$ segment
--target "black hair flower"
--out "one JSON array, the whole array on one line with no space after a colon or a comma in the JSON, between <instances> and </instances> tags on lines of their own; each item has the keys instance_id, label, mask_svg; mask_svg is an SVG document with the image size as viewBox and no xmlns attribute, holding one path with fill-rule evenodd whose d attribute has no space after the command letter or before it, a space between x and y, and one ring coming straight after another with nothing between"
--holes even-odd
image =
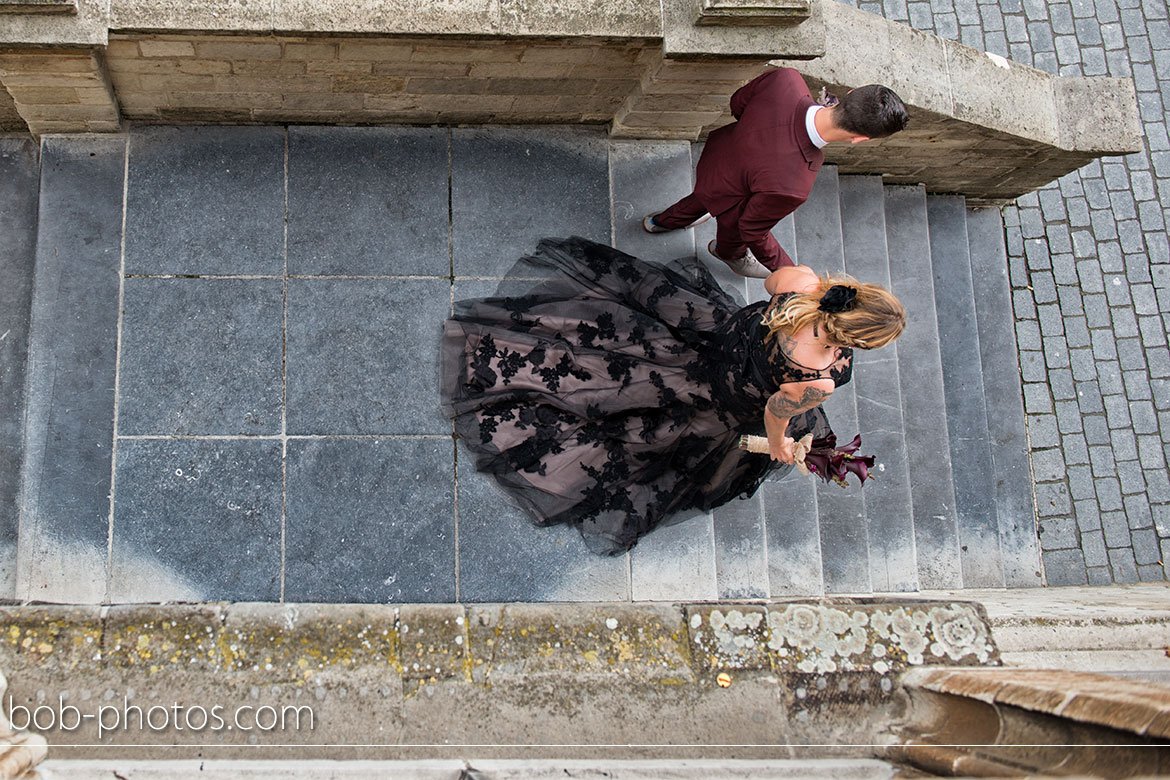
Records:
<instances>
[{"instance_id":1,"label":"black hair flower","mask_svg":"<svg viewBox=\"0 0 1170 780\"><path fill-rule=\"evenodd\" d=\"M823 295L819 302L819 310L833 314L851 310L854 306L858 288L846 285L834 285Z\"/></svg>"}]
</instances>

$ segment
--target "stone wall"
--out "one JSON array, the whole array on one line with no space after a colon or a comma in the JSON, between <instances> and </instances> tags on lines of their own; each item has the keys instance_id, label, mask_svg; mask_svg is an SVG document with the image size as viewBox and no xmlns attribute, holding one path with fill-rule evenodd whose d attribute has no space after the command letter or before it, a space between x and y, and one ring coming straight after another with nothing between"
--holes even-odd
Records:
<instances>
[{"instance_id":1,"label":"stone wall","mask_svg":"<svg viewBox=\"0 0 1170 780\"><path fill-rule=\"evenodd\" d=\"M649 41L583 41L453 40L441 38L368 38L154 35L114 34L106 51L112 80L125 118L149 122L294 123L364 124L369 123L609 123L649 63L659 57L658 47Z\"/></svg>"},{"instance_id":2,"label":"stone wall","mask_svg":"<svg viewBox=\"0 0 1170 780\"><path fill-rule=\"evenodd\" d=\"M80 0L74 22L56 16L42 23L20 17L0 30L0 81L15 100L13 105L31 133L118 131L123 119L161 123L325 123L332 124L607 123L614 137L696 139L731 120L727 103L734 90L776 61L797 68L815 90L823 84L838 92L875 81L893 86L911 108L911 130L887 141L831 150L827 158L847 172L884 173L893 182L925 184L930 191L962 193L977 201L1007 200L1034 189L1098 156L1125 153L1141 146L1133 88L1129 80L1060 78L898 25L830 0L811 0L805 21L779 26L695 25L691 0L576 0L570 3L522 3L511 0L454 0L441 4L280 0L269 5L216 2L186 6L159 0L116 0L108 5Z\"/></svg>"}]
</instances>

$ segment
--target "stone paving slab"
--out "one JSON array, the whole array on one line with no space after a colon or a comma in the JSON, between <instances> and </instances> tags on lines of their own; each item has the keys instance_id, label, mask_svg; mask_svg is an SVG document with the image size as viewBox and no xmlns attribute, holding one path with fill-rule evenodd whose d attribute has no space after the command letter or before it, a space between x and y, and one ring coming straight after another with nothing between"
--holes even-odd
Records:
<instances>
[{"instance_id":1,"label":"stone paving slab","mask_svg":"<svg viewBox=\"0 0 1170 780\"><path fill-rule=\"evenodd\" d=\"M283 285L280 279L189 279L127 278L123 283L119 383L118 433L124 435L274 435L282 432L282 363Z\"/></svg>"},{"instance_id":2,"label":"stone paving slab","mask_svg":"<svg viewBox=\"0 0 1170 780\"><path fill-rule=\"evenodd\" d=\"M288 441L287 464L284 599L291 601L385 603L420 602L448 602L456 600L455 480L451 469L453 444L447 437L382 439L362 437L358 438L295 439Z\"/></svg>"},{"instance_id":3,"label":"stone paving slab","mask_svg":"<svg viewBox=\"0 0 1170 780\"><path fill-rule=\"evenodd\" d=\"M445 128L375 127L336 128L328 127L290 127L288 131L288 273L295 275L326 275L357 276L416 275L443 276L450 273L450 228L448 218L448 175L449 133Z\"/></svg>"},{"instance_id":4,"label":"stone paving slab","mask_svg":"<svg viewBox=\"0 0 1170 780\"><path fill-rule=\"evenodd\" d=\"M279 275L283 273L285 148L285 130L273 127L144 127L131 130L126 205L126 274L178 274Z\"/></svg>"},{"instance_id":5,"label":"stone paving slab","mask_svg":"<svg viewBox=\"0 0 1170 780\"><path fill-rule=\"evenodd\" d=\"M93 137L81 139L46 139L42 145L41 180L36 262L30 330L22 519L17 572L17 598L88 602L101 601L106 595L105 565L109 531L116 374L119 272L121 261L121 218L126 147L125 137ZM92 442L92 446L78 447L77 442Z\"/></svg>"},{"instance_id":6,"label":"stone paving slab","mask_svg":"<svg viewBox=\"0 0 1170 780\"><path fill-rule=\"evenodd\" d=\"M0 190L0 278L7 280L0 288L0 432L0 594L8 598L14 594L17 553L18 508L23 438L24 385L26 377L29 319L32 296L37 224L36 206L39 187L39 163L36 144L30 139L0 138L0 179L6 183Z\"/></svg>"},{"instance_id":7,"label":"stone paving slab","mask_svg":"<svg viewBox=\"0 0 1170 780\"><path fill-rule=\"evenodd\" d=\"M437 278L405 279L293 279L288 281L286 314L287 433L296 435L383 434L446 434L451 429L438 407L439 367L438 343L443 321L450 313L451 281Z\"/></svg>"},{"instance_id":8,"label":"stone paving slab","mask_svg":"<svg viewBox=\"0 0 1170 780\"><path fill-rule=\"evenodd\" d=\"M279 600L281 594L282 450L280 442L272 439L165 438L157 439L122 439L118 445L109 600L116 602L176 600L191 601L218 601Z\"/></svg>"},{"instance_id":9,"label":"stone paving slab","mask_svg":"<svg viewBox=\"0 0 1170 780\"><path fill-rule=\"evenodd\" d=\"M608 141L602 132L580 128L516 127L493 127L489 129L452 129L451 134L451 208L454 276L502 278L518 258L533 251L540 237L577 235L607 244L611 237L609 197Z\"/></svg>"}]
</instances>

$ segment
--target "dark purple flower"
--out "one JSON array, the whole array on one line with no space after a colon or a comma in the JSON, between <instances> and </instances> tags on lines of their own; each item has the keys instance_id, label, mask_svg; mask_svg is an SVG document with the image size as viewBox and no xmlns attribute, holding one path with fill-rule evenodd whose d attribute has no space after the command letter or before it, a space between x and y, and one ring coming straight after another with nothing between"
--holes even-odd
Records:
<instances>
[{"instance_id":1,"label":"dark purple flower","mask_svg":"<svg viewBox=\"0 0 1170 780\"><path fill-rule=\"evenodd\" d=\"M858 434L847 446L836 448L836 435L830 432L826 437L813 440L811 449L805 457L804 462L809 471L819 476L827 482L834 482L842 487L847 487L846 477L850 473L856 474L861 484L873 476L868 472L874 465L875 457L855 454L861 445L861 438Z\"/></svg>"}]
</instances>

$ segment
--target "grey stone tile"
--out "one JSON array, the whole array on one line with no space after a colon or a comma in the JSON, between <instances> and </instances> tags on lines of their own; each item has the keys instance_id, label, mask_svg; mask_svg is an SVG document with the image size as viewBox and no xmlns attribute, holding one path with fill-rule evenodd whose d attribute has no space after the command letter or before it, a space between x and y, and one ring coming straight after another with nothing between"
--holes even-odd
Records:
<instances>
[{"instance_id":1,"label":"grey stone tile","mask_svg":"<svg viewBox=\"0 0 1170 780\"><path fill-rule=\"evenodd\" d=\"M1069 434L1062 437L1063 447L1066 463L1071 464L1083 465L1089 463L1088 447L1085 437L1081 434Z\"/></svg>"},{"instance_id":2,"label":"grey stone tile","mask_svg":"<svg viewBox=\"0 0 1170 780\"><path fill-rule=\"evenodd\" d=\"M1147 565L1161 562L1161 556L1158 539L1155 530L1151 529L1134 530L1131 535L1132 541L1132 547L1135 559L1138 565Z\"/></svg>"},{"instance_id":3,"label":"grey stone tile","mask_svg":"<svg viewBox=\"0 0 1170 780\"><path fill-rule=\"evenodd\" d=\"M1032 448L1055 447L1060 445L1060 439L1056 417L1052 415L1030 415L1028 419L1028 429Z\"/></svg>"},{"instance_id":4,"label":"grey stone tile","mask_svg":"<svg viewBox=\"0 0 1170 780\"><path fill-rule=\"evenodd\" d=\"M1133 460L1137 458L1138 454L1135 436L1133 430L1123 429L1118 429L1111 432L1110 440L1113 446L1114 455L1116 460Z\"/></svg>"},{"instance_id":5,"label":"grey stone tile","mask_svg":"<svg viewBox=\"0 0 1170 780\"><path fill-rule=\"evenodd\" d=\"M766 526L770 595L775 598L823 595L824 591L815 487L811 480L793 471L782 480L764 482L760 491Z\"/></svg>"},{"instance_id":6,"label":"grey stone tile","mask_svg":"<svg viewBox=\"0 0 1170 780\"><path fill-rule=\"evenodd\" d=\"M720 599L767 598L769 594L767 547L762 496L744 500L734 500L713 510L716 586Z\"/></svg>"},{"instance_id":7,"label":"grey stone tile","mask_svg":"<svg viewBox=\"0 0 1170 780\"><path fill-rule=\"evenodd\" d=\"M1107 446L1090 446L1090 459L1093 469L1094 474L1100 477L1104 477L1114 473L1115 468L1115 464L1111 448Z\"/></svg>"},{"instance_id":8,"label":"grey stone tile","mask_svg":"<svg viewBox=\"0 0 1170 780\"><path fill-rule=\"evenodd\" d=\"M1024 386L1024 401L1026 410L1030 413L1037 414L1053 412L1053 405L1048 385L1040 383L1029 383Z\"/></svg>"},{"instance_id":9,"label":"grey stone tile","mask_svg":"<svg viewBox=\"0 0 1170 780\"><path fill-rule=\"evenodd\" d=\"M1075 502L1083 500L1094 500L1096 495L1090 469L1085 466L1070 466L1067 470L1067 477L1071 496Z\"/></svg>"},{"instance_id":10,"label":"grey stone tile","mask_svg":"<svg viewBox=\"0 0 1170 780\"><path fill-rule=\"evenodd\" d=\"M1112 574L1108 567L1090 567L1087 569L1088 577L1088 584L1094 586L1103 586L1113 584Z\"/></svg>"},{"instance_id":11,"label":"grey stone tile","mask_svg":"<svg viewBox=\"0 0 1170 780\"><path fill-rule=\"evenodd\" d=\"M1080 534L1080 543L1086 564L1090 567L1100 567L1108 565L1108 556L1101 531L1093 531Z\"/></svg>"},{"instance_id":12,"label":"grey stone tile","mask_svg":"<svg viewBox=\"0 0 1170 780\"><path fill-rule=\"evenodd\" d=\"M1146 484L1141 465L1135 460L1129 461L1118 461L1117 467L1122 493L1126 495L1142 493L1146 492Z\"/></svg>"},{"instance_id":13,"label":"grey stone tile","mask_svg":"<svg viewBox=\"0 0 1170 780\"><path fill-rule=\"evenodd\" d=\"M1137 565L1139 580L1143 582L1160 581L1167 579L1164 566L1158 563L1148 565Z\"/></svg>"},{"instance_id":14,"label":"grey stone tile","mask_svg":"<svg viewBox=\"0 0 1170 780\"><path fill-rule=\"evenodd\" d=\"M1081 415L1100 414L1104 411L1104 402L1101 398L1101 387L1095 382L1076 382L1076 400L1081 409ZM1093 424L1100 424L1101 435L1095 437L1094 444L1102 444L1109 441L1109 429L1103 417L1092 417ZM1090 421L1090 417L1082 417L1081 422L1087 431Z\"/></svg>"},{"instance_id":15,"label":"grey stone tile","mask_svg":"<svg viewBox=\"0 0 1170 780\"><path fill-rule=\"evenodd\" d=\"M1042 553L1046 583L1051 586L1083 585L1087 583L1087 577L1083 555L1079 549L1069 549Z\"/></svg>"},{"instance_id":16,"label":"grey stone tile","mask_svg":"<svg viewBox=\"0 0 1170 780\"><path fill-rule=\"evenodd\" d=\"M261 435L281 433L283 297L283 282L273 279L159 279L128 278L124 284L118 429L120 435L165 434L202 435Z\"/></svg>"},{"instance_id":17,"label":"grey stone tile","mask_svg":"<svg viewBox=\"0 0 1170 780\"><path fill-rule=\"evenodd\" d=\"M953 469L959 532L963 547L963 582L967 587L1003 586L1004 576L994 491L988 489L995 481L984 386L981 344L970 335L979 331L970 259L966 209L962 198L931 196L927 203L940 350L952 463L962 461L963 469ZM1016 394L1019 411L1022 419L1022 402ZM1051 417L1052 427L1055 433L1055 417Z\"/></svg>"},{"instance_id":18,"label":"grey stone tile","mask_svg":"<svg viewBox=\"0 0 1170 780\"><path fill-rule=\"evenodd\" d=\"M285 553L285 597L287 601L389 603L448 602L456 601L454 459L450 438L358 439L293 439L288 442Z\"/></svg>"},{"instance_id":19,"label":"grey stone tile","mask_svg":"<svg viewBox=\"0 0 1170 780\"><path fill-rule=\"evenodd\" d=\"M353 279L293 279L288 282L287 421L289 434L410 434L447 433L450 429L438 406L439 346L443 322L449 313L450 283L442 279L357 280Z\"/></svg>"},{"instance_id":20,"label":"grey stone tile","mask_svg":"<svg viewBox=\"0 0 1170 780\"><path fill-rule=\"evenodd\" d=\"M1077 394L1072 376L1071 369L1058 369L1049 373L1049 383L1053 398L1057 400L1072 400L1076 398Z\"/></svg>"},{"instance_id":21,"label":"grey stone tile","mask_svg":"<svg viewBox=\"0 0 1170 780\"><path fill-rule=\"evenodd\" d=\"M532 251L542 237L577 235L606 244L611 240L608 158L608 143L601 131L590 128L525 128L493 127L489 129L452 129L451 148L453 267L455 276L500 277L507 273L516 259Z\"/></svg>"},{"instance_id":22,"label":"grey stone tile","mask_svg":"<svg viewBox=\"0 0 1170 780\"><path fill-rule=\"evenodd\" d=\"M680 523L659 528L642 539L630 553L631 591L632 599L636 601L714 600L718 598L715 568L713 525L711 515L700 515Z\"/></svg>"},{"instance_id":23,"label":"grey stone tile","mask_svg":"<svg viewBox=\"0 0 1170 780\"><path fill-rule=\"evenodd\" d=\"M1123 505L1119 479L1113 476L1098 478L1095 482L1095 490L1098 500L1098 504L1101 509L1107 511L1121 510Z\"/></svg>"},{"instance_id":24,"label":"grey stone tile","mask_svg":"<svg viewBox=\"0 0 1170 780\"><path fill-rule=\"evenodd\" d=\"M1109 556L1114 577L1114 581L1118 583L1134 583L1139 581L1133 551L1128 548L1114 548L1109 550Z\"/></svg>"},{"instance_id":25,"label":"grey stone tile","mask_svg":"<svg viewBox=\"0 0 1170 780\"><path fill-rule=\"evenodd\" d=\"M136 127L130 134L129 169L126 208L126 272L130 274L183 274L280 275L283 271L284 172L285 134L282 128L256 127Z\"/></svg>"},{"instance_id":26,"label":"grey stone tile","mask_svg":"<svg viewBox=\"0 0 1170 780\"><path fill-rule=\"evenodd\" d=\"M1131 543L1130 529L1125 516L1124 512L1101 512L1100 519L1106 544L1110 548L1123 547L1127 548Z\"/></svg>"},{"instance_id":27,"label":"grey stone tile","mask_svg":"<svg viewBox=\"0 0 1170 780\"><path fill-rule=\"evenodd\" d=\"M278 601L281 594L281 532L282 446L278 440L212 439L144 439L118 442L111 581L111 600L123 602L173 600L180 601Z\"/></svg>"},{"instance_id":28,"label":"grey stone tile","mask_svg":"<svg viewBox=\"0 0 1170 780\"><path fill-rule=\"evenodd\" d=\"M1153 526L1153 519L1150 504L1146 497L1142 495L1131 495L1125 497L1124 502L1127 521L1131 529L1141 529Z\"/></svg>"},{"instance_id":29,"label":"grey stone tile","mask_svg":"<svg viewBox=\"0 0 1170 780\"><path fill-rule=\"evenodd\" d=\"M1090 531L1097 531L1102 530L1101 518L1099 510L1095 500L1087 500L1074 502L1074 511L1079 531L1083 534Z\"/></svg>"},{"instance_id":30,"label":"grey stone tile","mask_svg":"<svg viewBox=\"0 0 1170 780\"><path fill-rule=\"evenodd\" d=\"M6 281L0 288L0 331L4 336L0 341L0 598L15 598L18 504L24 432L24 393L37 230L37 209L39 190L39 165L37 144L30 138L0 138L0 226L0 277Z\"/></svg>"},{"instance_id":31,"label":"grey stone tile","mask_svg":"<svg viewBox=\"0 0 1170 780\"><path fill-rule=\"evenodd\" d=\"M1059 430L1061 434L1078 433L1083 431L1083 420L1080 409L1077 402L1057 402L1056 407L1056 412Z\"/></svg>"},{"instance_id":32,"label":"grey stone tile","mask_svg":"<svg viewBox=\"0 0 1170 780\"><path fill-rule=\"evenodd\" d=\"M114 398L125 137L45 138L41 150L41 176L35 273L28 341L23 506L19 545L22 567L16 598L81 603L99 602L105 597L112 442L114 435Z\"/></svg>"},{"instance_id":33,"label":"grey stone tile","mask_svg":"<svg viewBox=\"0 0 1170 780\"><path fill-rule=\"evenodd\" d=\"M670 142L654 141L611 141L609 151L612 182L614 233L614 246L624 252L646 260L661 262L696 253L695 231L691 230L678 230L660 234L648 234L642 227L642 220L645 215L659 212L690 193L693 187L691 143L683 141Z\"/></svg>"},{"instance_id":34,"label":"grey stone tile","mask_svg":"<svg viewBox=\"0 0 1170 780\"><path fill-rule=\"evenodd\" d=\"M1050 517L1069 514L1073 511L1067 487L1062 483L1042 483L1035 486L1037 512L1040 517Z\"/></svg>"},{"instance_id":35,"label":"grey stone tile","mask_svg":"<svg viewBox=\"0 0 1170 780\"><path fill-rule=\"evenodd\" d=\"M448 176L448 130L437 128L389 127L290 127L288 133L288 213L287 236L288 272L292 274L371 275L450 275Z\"/></svg>"},{"instance_id":36,"label":"grey stone tile","mask_svg":"<svg viewBox=\"0 0 1170 780\"><path fill-rule=\"evenodd\" d=\"M475 472L465 449L459 452L459 547L460 601L468 602L557 601L628 601L630 596L628 555L600 556L590 551L575 528L563 525L540 528L535 526L523 511L511 504L505 493L495 485L491 477Z\"/></svg>"},{"instance_id":37,"label":"grey stone tile","mask_svg":"<svg viewBox=\"0 0 1170 780\"><path fill-rule=\"evenodd\" d=\"M1063 455L1060 449L1053 449L1049 450L1033 450L1031 457L1032 462L1034 479L1039 482L1046 482L1059 480L1064 478L1065 472Z\"/></svg>"},{"instance_id":38,"label":"grey stone tile","mask_svg":"<svg viewBox=\"0 0 1170 780\"><path fill-rule=\"evenodd\" d=\"M1043 518L1039 523L1040 539L1043 550L1047 551L1061 549L1073 549L1079 547L1076 525L1074 518L1070 516Z\"/></svg>"}]
</instances>

